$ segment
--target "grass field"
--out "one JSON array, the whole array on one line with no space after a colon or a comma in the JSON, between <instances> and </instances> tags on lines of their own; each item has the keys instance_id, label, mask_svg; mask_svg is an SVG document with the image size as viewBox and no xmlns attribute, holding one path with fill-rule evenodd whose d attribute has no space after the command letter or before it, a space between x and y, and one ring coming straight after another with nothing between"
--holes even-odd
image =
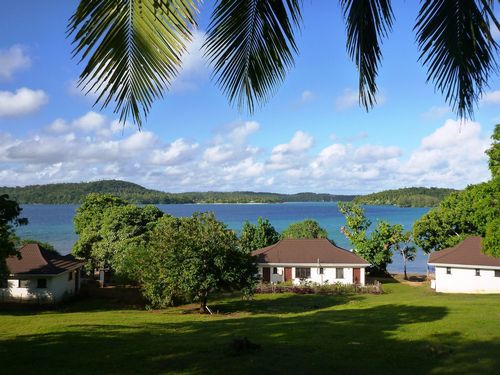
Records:
<instances>
[{"instance_id":1,"label":"grass field","mask_svg":"<svg viewBox=\"0 0 500 375\"><path fill-rule=\"evenodd\" d=\"M225 374L270 373L304 374L309 373L390 374L395 373L500 374L500 295L442 295L433 293L427 286L410 286L397 283L384 284L385 295L330 296L294 295L257 295L253 301L243 301L237 298L221 299L209 305L220 315L204 316L188 313L179 308L160 311L146 311L105 306L102 301L83 300L54 311L34 312L9 308L0 310L0 374L146 373L221 373ZM234 337L245 337L261 346L259 350L238 354L233 353L228 344Z\"/></svg>"}]
</instances>

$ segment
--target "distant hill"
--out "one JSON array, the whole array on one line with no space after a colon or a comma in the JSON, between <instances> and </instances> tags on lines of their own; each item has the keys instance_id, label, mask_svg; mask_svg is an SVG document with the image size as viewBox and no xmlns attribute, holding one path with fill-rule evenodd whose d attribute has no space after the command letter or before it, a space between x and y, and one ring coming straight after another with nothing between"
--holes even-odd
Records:
<instances>
[{"instance_id":1,"label":"distant hill","mask_svg":"<svg viewBox=\"0 0 500 375\"><path fill-rule=\"evenodd\" d=\"M158 204L177 203L275 203L307 201L311 202L332 201L352 201L356 195L340 195L309 193L285 194L243 191L227 192L200 192L170 193L148 189L137 184L125 181L115 180L101 180L103 181L72 183L64 183L40 185L33 185L22 187L0 187L0 194L6 194L17 199L20 204L63 204L80 203L85 195L92 193L110 193L134 203L154 203Z\"/></svg>"},{"instance_id":2,"label":"distant hill","mask_svg":"<svg viewBox=\"0 0 500 375\"><path fill-rule=\"evenodd\" d=\"M404 188L391 190L387 190L376 193L355 197L354 201L359 204L380 205L393 205L403 207L435 207L446 197L451 193L457 191L457 190L445 188L437 188L433 187L429 188L419 187L411 187L409 188Z\"/></svg>"}]
</instances>

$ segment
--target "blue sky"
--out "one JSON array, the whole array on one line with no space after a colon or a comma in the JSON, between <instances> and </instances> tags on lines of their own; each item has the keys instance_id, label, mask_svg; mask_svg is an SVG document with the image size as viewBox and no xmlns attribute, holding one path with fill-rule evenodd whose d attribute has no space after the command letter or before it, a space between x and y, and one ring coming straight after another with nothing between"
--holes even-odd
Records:
<instances>
[{"instance_id":1,"label":"blue sky","mask_svg":"<svg viewBox=\"0 0 500 375\"><path fill-rule=\"evenodd\" d=\"M346 55L344 25L337 2L305 2L303 28L298 38L300 53L286 80L269 103L251 116L233 109L213 82L200 50L213 2L207 1L201 9L200 27L186 57L184 69L163 100L155 103L141 134L132 125L121 130L111 109L94 108L92 97L85 97L74 86L82 66L71 58L71 45L65 34L67 20L76 6L76 1L54 2L24 1L7 3L0 17L0 185L19 185L118 178L136 182L148 187L169 191L208 190L250 190L288 192L309 191L339 193L361 193L406 186L442 186L459 188L488 179L487 161L483 154L495 123L500 122L500 78L494 77L476 112L475 122L460 124L431 84L425 84L425 71L417 61L418 53L412 29L417 12L418 1L394 2L396 21L392 32L383 45L384 58L378 81L380 104L368 113L358 106L356 93L357 77L355 67Z\"/></svg>"}]
</instances>

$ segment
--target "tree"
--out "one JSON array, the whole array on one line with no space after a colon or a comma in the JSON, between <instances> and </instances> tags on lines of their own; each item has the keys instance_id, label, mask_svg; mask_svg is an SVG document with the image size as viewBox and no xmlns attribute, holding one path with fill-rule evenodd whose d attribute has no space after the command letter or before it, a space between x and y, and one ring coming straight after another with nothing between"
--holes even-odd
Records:
<instances>
[{"instance_id":1,"label":"tree","mask_svg":"<svg viewBox=\"0 0 500 375\"><path fill-rule=\"evenodd\" d=\"M283 238L296 239L305 239L324 238L328 238L328 233L325 229L321 227L317 221L310 219L306 219L306 220L289 224L289 226L283 231L282 236Z\"/></svg>"},{"instance_id":2,"label":"tree","mask_svg":"<svg viewBox=\"0 0 500 375\"><path fill-rule=\"evenodd\" d=\"M346 218L346 226L341 228L342 233L347 237L354 246L353 251L370 263L370 272L376 274L387 274L387 265L391 263L393 252L398 252L404 257L404 270L406 278L406 261L413 260L415 251L410 245L410 235L403 231L403 226L399 224L392 225L385 221L379 221L372 232L368 236L368 232L371 226L371 221L367 219L361 206L353 202L339 202L338 206L340 211Z\"/></svg>"},{"instance_id":3,"label":"tree","mask_svg":"<svg viewBox=\"0 0 500 375\"><path fill-rule=\"evenodd\" d=\"M234 232L228 229L224 223L217 221L214 215L210 213L199 213L187 218L164 217L159 220L153 231L150 242L144 254L144 262L141 269L140 279L143 292L146 298L155 306L161 307L169 305L178 300L198 300L200 304L200 312L204 313L207 309L207 303L210 293L222 290L251 290L255 281L255 275L257 271L250 253L239 246L237 237Z\"/></svg>"},{"instance_id":4,"label":"tree","mask_svg":"<svg viewBox=\"0 0 500 375\"><path fill-rule=\"evenodd\" d=\"M38 244L39 247L44 250L51 252L58 253L58 252L54 247L52 244L45 242L28 238L22 238L17 241L17 246L21 247L27 244Z\"/></svg>"},{"instance_id":5,"label":"tree","mask_svg":"<svg viewBox=\"0 0 500 375\"><path fill-rule=\"evenodd\" d=\"M16 247L17 238L14 230L16 226L24 225L28 225L28 219L20 217L22 209L14 199L10 199L8 195L0 195L0 278L3 278L7 274L7 270L5 261L7 257L17 254Z\"/></svg>"},{"instance_id":6,"label":"tree","mask_svg":"<svg viewBox=\"0 0 500 375\"><path fill-rule=\"evenodd\" d=\"M73 247L72 252L75 257L85 260L89 269L92 270L98 267L102 266L99 257L95 255L96 244L102 240L101 231L102 224L105 211L111 207L124 206L128 204L127 202L110 194L103 194L91 193L85 197L81 206L77 209L74 221L75 232L79 237Z\"/></svg>"},{"instance_id":7,"label":"tree","mask_svg":"<svg viewBox=\"0 0 500 375\"><path fill-rule=\"evenodd\" d=\"M279 241L280 235L271 224L268 219L263 219L259 217L256 225L251 224L249 221L245 221L243 225L239 240L243 250L249 252L272 245Z\"/></svg>"},{"instance_id":8,"label":"tree","mask_svg":"<svg viewBox=\"0 0 500 375\"><path fill-rule=\"evenodd\" d=\"M402 256L403 261L404 275L404 279L408 281L407 270L407 262L415 260L417 248L413 244L413 240L412 233L408 231L404 231L403 225L397 224L392 226L393 232L393 238L391 239L394 246L394 251L398 253Z\"/></svg>"},{"instance_id":9,"label":"tree","mask_svg":"<svg viewBox=\"0 0 500 375\"><path fill-rule=\"evenodd\" d=\"M131 116L140 128L154 100L161 98L166 88L175 80L182 63L182 57L197 25L196 16L200 0L165 1L160 0L81 0L68 25L68 34L73 35L74 55L87 62L80 76L79 85L85 93L94 92L98 95L96 102L105 107L114 102L123 122ZM255 107L265 103L285 78L287 73L294 64L294 55L299 51L294 37L302 24L302 0L217 0L214 7L205 42L205 54L213 68L215 79L230 102L253 113ZM427 81L431 81L460 118L472 117L474 106L486 89L491 75L496 73L498 44L494 39L490 27L500 29L500 25L493 13L494 0L423 0L414 28L420 53L419 59L427 70ZM381 43L391 30L394 18L390 0L339 0L346 24L348 54L355 64L359 75L359 101L367 110L376 104L377 85L376 80L382 58Z\"/></svg>"},{"instance_id":10,"label":"tree","mask_svg":"<svg viewBox=\"0 0 500 375\"><path fill-rule=\"evenodd\" d=\"M493 141L491 146L486 152L489 158L489 166L493 179L500 177L500 124L497 124L491 137Z\"/></svg>"}]
</instances>

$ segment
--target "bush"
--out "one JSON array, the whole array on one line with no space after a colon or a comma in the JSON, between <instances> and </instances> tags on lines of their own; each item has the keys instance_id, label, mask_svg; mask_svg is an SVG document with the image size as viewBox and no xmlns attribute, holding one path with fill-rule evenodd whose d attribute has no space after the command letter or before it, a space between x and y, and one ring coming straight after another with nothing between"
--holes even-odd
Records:
<instances>
[{"instance_id":1,"label":"bush","mask_svg":"<svg viewBox=\"0 0 500 375\"><path fill-rule=\"evenodd\" d=\"M360 294L383 294L382 286L377 281L373 284L363 286L350 284L337 283L331 284L322 284L310 282L304 282L298 285L288 285L284 283L273 284L267 283L260 283L255 287L254 292L260 294L290 293L301 294L335 295Z\"/></svg>"}]
</instances>

